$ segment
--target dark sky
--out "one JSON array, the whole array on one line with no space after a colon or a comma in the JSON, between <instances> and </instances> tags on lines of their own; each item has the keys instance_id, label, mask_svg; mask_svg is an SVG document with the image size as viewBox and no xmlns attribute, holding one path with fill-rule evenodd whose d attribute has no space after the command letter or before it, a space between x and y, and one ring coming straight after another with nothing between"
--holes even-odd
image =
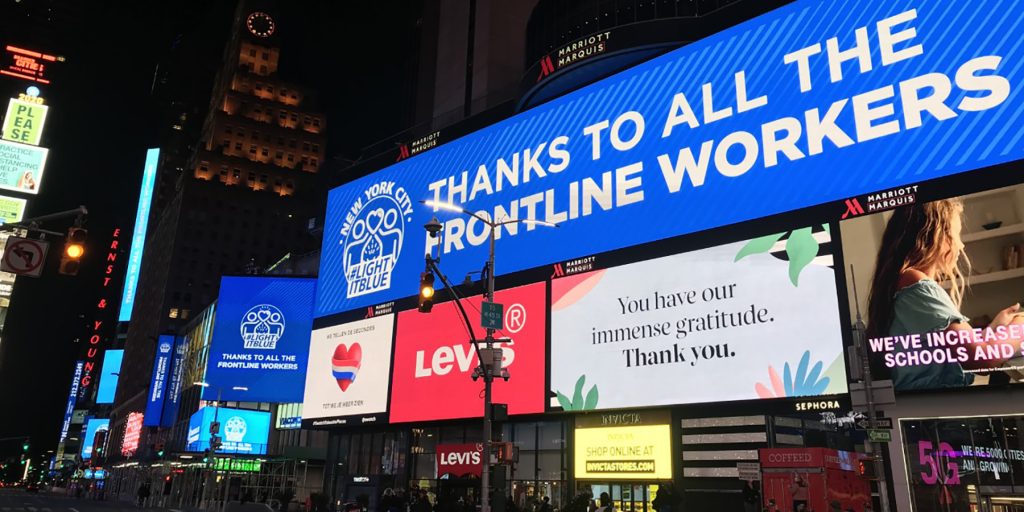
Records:
<instances>
[{"instance_id":1,"label":"dark sky","mask_svg":"<svg viewBox=\"0 0 1024 512\"><path fill-rule=\"evenodd\" d=\"M150 91L155 66L179 36L195 44L195 65L188 77L207 77L218 62L230 27L235 1L190 0L174 2L80 2L76 0L0 0L0 43L20 45L68 57L65 63L53 68L53 83L42 90L50 109L41 145L51 148L39 195L30 200L27 216L35 216L85 205L88 209L89 246L83 269L76 278L56 274L54 259L41 279L18 279L0 346L0 437L32 435L35 448L55 449L73 368L98 296L104 250L114 226L131 229L146 148L154 145L157 121ZM400 131L408 125L409 94L415 54L418 0L389 2L282 1L277 23L282 45L281 76L319 90L321 106L328 116L328 156L357 157L361 148ZM23 17L28 4L53 8L53 30L34 28ZM0 76L0 99L22 92L28 83ZM18 449L0 441L0 458ZM54 223L51 227L62 232L68 224ZM61 241L56 240L51 254L60 251Z\"/></svg>"}]
</instances>

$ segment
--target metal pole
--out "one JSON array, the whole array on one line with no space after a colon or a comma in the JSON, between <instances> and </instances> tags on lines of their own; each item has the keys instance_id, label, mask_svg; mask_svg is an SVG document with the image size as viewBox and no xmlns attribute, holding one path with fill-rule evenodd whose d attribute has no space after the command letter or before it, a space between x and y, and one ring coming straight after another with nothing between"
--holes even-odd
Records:
<instances>
[{"instance_id":1,"label":"metal pole","mask_svg":"<svg viewBox=\"0 0 1024 512\"><path fill-rule=\"evenodd\" d=\"M485 388L484 403L483 448L481 482L481 512L490 512L490 468L492 425L492 405L493 361L485 362L481 360ZM494 302L495 248L495 243L497 224L489 223L490 230L489 245L487 293L485 298L487 302ZM486 328L485 346L488 350L484 353L490 357L492 345L494 340L494 329Z\"/></svg>"},{"instance_id":2,"label":"metal pole","mask_svg":"<svg viewBox=\"0 0 1024 512\"><path fill-rule=\"evenodd\" d=\"M876 428L876 409L873 394L873 377L871 371L867 345L866 326L862 319L858 303L857 305L854 338L855 346L859 356L863 374L863 382L868 412L868 418L871 428ZM870 437L866 445L874 457L874 471L878 487L881 512L890 512L887 485L884 468L884 457L883 448L880 443L871 442ZM856 279L851 265L851 275L853 282L855 300L859 300L856 288Z\"/></svg>"}]
</instances>

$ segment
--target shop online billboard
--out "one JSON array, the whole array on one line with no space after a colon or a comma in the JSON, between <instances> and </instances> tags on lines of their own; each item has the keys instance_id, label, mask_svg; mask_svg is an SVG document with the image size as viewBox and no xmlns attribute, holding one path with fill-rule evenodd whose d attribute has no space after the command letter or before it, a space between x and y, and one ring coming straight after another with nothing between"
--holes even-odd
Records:
<instances>
[{"instance_id":1,"label":"shop online billboard","mask_svg":"<svg viewBox=\"0 0 1024 512\"><path fill-rule=\"evenodd\" d=\"M221 281L217 310L205 380L210 385L203 390L203 398L235 401L288 403L300 401L303 395L312 321L312 314L315 279L286 277L223 277Z\"/></svg>"},{"instance_id":2,"label":"shop online billboard","mask_svg":"<svg viewBox=\"0 0 1024 512\"><path fill-rule=\"evenodd\" d=\"M1020 139L1020 85L1024 80L1022 49L1024 5L909 1L825 2L799 1L669 53L469 135L404 160L384 170L336 188L329 193L316 310L318 317L414 295L428 238L420 227L436 214L444 223L445 272L456 277L478 269L487 258L487 229L480 220L420 205L421 200L452 202L486 217L546 220L559 223L560 229L512 224L501 228L500 252L517 255L503 260L497 270L507 273L758 218L1018 159L1024 154ZM999 16L976 16L979 11L999 12Z\"/></svg>"},{"instance_id":3,"label":"shop online billboard","mask_svg":"<svg viewBox=\"0 0 1024 512\"><path fill-rule=\"evenodd\" d=\"M216 419L220 424L220 435L223 444L217 453L227 453L260 455L266 453L270 426L270 413L250 410L211 407L207 406L194 413L190 418L187 436L187 450L197 452L210 448L210 424Z\"/></svg>"},{"instance_id":4,"label":"shop online billboard","mask_svg":"<svg viewBox=\"0 0 1024 512\"><path fill-rule=\"evenodd\" d=\"M847 389L833 258L828 226L803 227L751 240L556 279L552 281L551 385L558 404L566 411L804 396L845 393Z\"/></svg>"}]
</instances>

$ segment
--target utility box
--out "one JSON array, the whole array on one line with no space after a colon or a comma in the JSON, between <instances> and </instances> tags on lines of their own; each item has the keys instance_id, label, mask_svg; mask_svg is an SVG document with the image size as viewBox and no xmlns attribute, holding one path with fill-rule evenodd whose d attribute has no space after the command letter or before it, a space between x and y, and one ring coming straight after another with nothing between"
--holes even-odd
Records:
<instances>
[{"instance_id":1,"label":"utility box","mask_svg":"<svg viewBox=\"0 0 1024 512\"><path fill-rule=\"evenodd\" d=\"M868 508L871 502L870 482L859 471L862 454L822 448L779 448L758 450L761 467L763 505L767 511L831 511L837 503L839 510L861 512Z\"/></svg>"}]
</instances>

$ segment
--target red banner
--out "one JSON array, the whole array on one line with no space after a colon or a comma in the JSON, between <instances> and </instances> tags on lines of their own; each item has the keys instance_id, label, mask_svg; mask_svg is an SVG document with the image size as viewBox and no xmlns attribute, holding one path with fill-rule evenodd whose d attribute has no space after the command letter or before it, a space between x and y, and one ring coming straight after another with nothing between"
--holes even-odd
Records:
<instances>
[{"instance_id":1,"label":"red banner","mask_svg":"<svg viewBox=\"0 0 1024 512\"><path fill-rule=\"evenodd\" d=\"M458 478L468 475L480 477L482 472L482 462L483 447L481 443L471 443L467 444L437 444L437 474L439 478L443 475L448 474Z\"/></svg>"}]
</instances>

